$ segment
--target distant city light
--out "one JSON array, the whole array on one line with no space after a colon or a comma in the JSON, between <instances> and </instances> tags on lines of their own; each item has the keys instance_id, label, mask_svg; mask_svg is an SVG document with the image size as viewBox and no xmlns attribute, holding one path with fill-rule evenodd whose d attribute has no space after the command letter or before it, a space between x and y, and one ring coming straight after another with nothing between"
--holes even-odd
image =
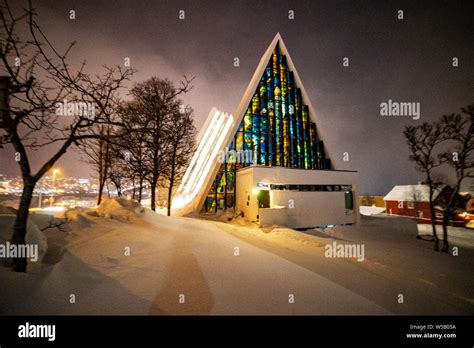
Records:
<instances>
[{"instance_id":1,"label":"distant city light","mask_svg":"<svg viewBox=\"0 0 474 348\"><path fill-rule=\"evenodd\" d=\"M50 207L46 207L42 209L45 210L43 211L60 212L64 211L64 206L54 206Z\"/></svg>"}]
</instances>

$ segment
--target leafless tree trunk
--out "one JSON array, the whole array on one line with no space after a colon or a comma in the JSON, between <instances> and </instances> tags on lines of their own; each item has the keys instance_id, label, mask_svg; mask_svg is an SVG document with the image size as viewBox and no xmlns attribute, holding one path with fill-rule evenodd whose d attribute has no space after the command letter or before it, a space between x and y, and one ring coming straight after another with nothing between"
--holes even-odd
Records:
<instances>
[{"instance_id":1,"label":"leafless tree trunk","mask_svg":"<svg viewBox=\"0 0 474 348\"><path fill-rule=\"evenodd\" d=\"M132 123L139 124L141 129L143 129L142 137L138 137L137 146L132 147L139 151L142 158L134 160L138 166L138 175L140 175L140 185L142 190L142 184L145 179L149 182L150 186L151 201L150 208L156 211L156 193L157 187L164 169L163 168L164 154L168 145L166 141L167 125L173 123L173 115L179 107L180 103L178 96L187 92L192 88L190 84L193 79L188 80L186 77L179 87L175 87L169 80L153 77L146 81L137 84L132 88L131 93L133 97L132 101L123 106L122 111L129 115L134 115ZM132 154L131 158L137 157L139 154ZM139 198L141 201L141 191L140 189ZM146 170L141 168L145 164Z\"/></svg>"},{"instance_id":2,"label":"leafless tree trunk","mask_svg":"<svg viewBox=\"0 0 474 348\"><path fill-rule=\"evenodd\" d=\"M140 175L139 178L139 187L138 202L141 202L142 198L143 187L144 177Z\"/></svg>"},{"instance_id":3,"label":"leafless tree trunk","mask_svg":"<svg viewBox=\"0 0 474 348\"><path fill-rule=\"evenodd\" d=\"M448 199L444 207L443 220L443 244L442 251L448 252L449 248L448 233L448 225L455 212L459 202L459 193L461 185L465 178L470 178L474 177L474 103L462 109L462 114L456 114L444 115L441 121L449 137L454 143L454 147L448 151L444 152L441 156L450 167L454 169L456 178Z\"/></svg>"},{"instance_id":4,"label":"leafless tree trunk","mask_svg":"<svg viewBox=\"0 0 474 348\"><path fill-rule=\"evenodd\" d=\"M439 251L439 239L436 232L436 220L433 199L434 201L434 193L438 186L438 184L433 181L432 177L434 169L442 164L435 156L435 152L438 145L447 140L444 132L440 124L436 124L432 125L425 122L421 125L417 126L407 126L404 131L411 154L409 158L411 161L415 162L417 170L425 174L426 178L426 183L429 187L429 200L431 220L433 238L434 242L434 249Z\"/></svg>"},{"instance_id":5,"label":"leafless tree trunk","mask_svg":"<svg viewBox=\"0 0 474 348\"><path fill-rule=\"evenodd\" d=\"M122 197L124 185L129 182L130 178L133 180L133 172L130 176L130 168L128 165L128 161L124 153L127 146L127 143L123 137L122 140L115 144L109 144L110 160L110 166L109 173L107 179L111 181L114 185L117 191L117 196Z\"/></svg>"},{"instance_id":6,"label":"leafless tree trunk","mask_svg":"<svg viewBox=\"0 0 474 348\"><path fill-rule=\"evenodd\" d=\"M166 156L164 175L168 182L167 216L171 216L171 211L173 191L177 182L181 179L183 175L190 157L194 150L194 144L195 128L193 123L192 112L192 108L181 108L180 110L176 110L173 123L171 124L172 128L167 132L168 136L167 141L169 145L166 152Z\"/></svg>"},{"instance_id":7,"label":"leafless tree trunk","mask_svg":"<svg viewBox=\"0 0 474 348\"><path fill-rule=\"evenodd\" d=\"M84 71L85 63L74 74L66 60L75 43L71 44L64 53L59 53L45 35L36 21L36 14L30 1L26 9L22 9L20 13L15 13L6 0L0 6L0 43L0 75L4 75L3 80L6 88L4 100L5 108L1 114L0 131L0 147L4 144L11 144L16 152L16 160L19 164L23 181L23 190L11 240L16 244L25 244L29 207L36 184L68 150L72 146L77 145L80 140L97 137L89 132L96 124L110 124L109 110L114 103L116 92L134 71L128 70L123 71L120 67L106 68L105 74L92 77ZM94 106L95 112L74 112L70 115L71 121L66 128L58 124L59 110L64 100L68 100ZM59 146L41 166L36 173L32 173L27 149L43 149L52 144ZM14 262L15 270L25 272L27 263L25 259L16 258ZM16 29L24 23L28 29L28 34L19 34ZM21 64L14 64L17 57L21 57Z\"/></svg>"},{"instance_id":8,"label":"leafless tree trunk","mask_svg":"<svg viewBox=\"0 0 474 348\"><path fill-rule=\"evenodd\" d=\"M100 205L102 201L102 196L105 184L107 179L109 166L110 166L110 162L109 147L110 147L109 142L105 140L99 139L100 155L98 159L99 163L98 167L99 177L99 190L97 202L97 205Z\"/></svg>"},{"instance_id":9,"label":"leafless tree trunk","mask_svg":"<svg viewBox=\"0 0 474 348\"><path fill-rule=\"evenodd\" d=\"M110 166L110 152L111 130L111 126L99 126L97 132L99 138L95 139L88 139L84 140L79 143L79 149L86 157L85 162L91 165L97 174L98 183L99 189L97 201L97 205L101 204L104 189Z\"/></svg>"}]
</instances>

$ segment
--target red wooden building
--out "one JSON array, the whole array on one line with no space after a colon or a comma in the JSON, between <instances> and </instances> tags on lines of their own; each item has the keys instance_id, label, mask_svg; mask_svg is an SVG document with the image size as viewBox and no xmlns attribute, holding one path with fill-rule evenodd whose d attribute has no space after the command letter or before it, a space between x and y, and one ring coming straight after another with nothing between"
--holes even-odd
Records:
<instances>
[{"instance_id":1,"label":"red wooden building","mask_svg":"<svg viewBox=\"0 0 474 348\"><path fill-rule=\"evenodd\" d=\"M417 223L431 223L431 217L429 201L429 187L426 185L397 185L384 197L386 213L390 215L395 215L413 217ZM449 188L448 186L443 186L435 190L433 197L435 208L436 224L442 224L443 213L443 209L439 203L448 192ZM464 227L466 222L463 217L459 216L456 214L452 222L452 226Z\"/></svg>"}]
</instances>

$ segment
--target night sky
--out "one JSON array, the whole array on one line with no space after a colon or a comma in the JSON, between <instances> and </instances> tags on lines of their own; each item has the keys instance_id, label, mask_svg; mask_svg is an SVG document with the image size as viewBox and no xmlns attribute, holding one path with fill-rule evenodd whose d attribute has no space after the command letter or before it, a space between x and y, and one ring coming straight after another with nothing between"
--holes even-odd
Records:
<instances>
[{"instance_id":1,"label":"night sky","mask_svg":"<svg viewBox=\"0 0 474 348\"><path fill-rule=\"evenodd\" d=\"M474 40L473 1L184 1L63 1L35 1L40 23L52 42L61 47L72 41L78 41L70 57L74 64L87 59L87 71L95 73L104 65L123 64L124 57L130 57L132 66L140 71L133 78L133 82L140 82L152 76L167 77L178 84L182 75L195 76L194 88L184 99L195 111L196 126L200 128L213 105L226 112L234 112L264 52L276 33L280 32L316 111L318 120L317 127L324 129L325 143L330 149L335 168L360 171L360 194L386 194L395 184L411 184L423 179L408 160L408 150L402 133L405 125L434 120L444 113L459 112L461 107L474 102ZM407 117L380 117L380 103L389 100L421 103L421 118L417 121ZM90 170L71 149L58 164L69 176L90 177ZM15 174L12 150L0 150L1 173ZM34 164L46 158L47 151L35 153ZM350 67L342 67L343 57L350 57ZM178 20L178 10L185 10L185 20ZM240 58L240 68L233 67L234 56ZM459 68L451 65L453 56L459 58ZM69 20L70 9L76 10L76 20ZM404 9L404 20L398 20L396 12ZM288 10L294 10L295 20L288 20ZM343 152L349 152L349 162L343 162Z\"/></svg>"}]
</instances>

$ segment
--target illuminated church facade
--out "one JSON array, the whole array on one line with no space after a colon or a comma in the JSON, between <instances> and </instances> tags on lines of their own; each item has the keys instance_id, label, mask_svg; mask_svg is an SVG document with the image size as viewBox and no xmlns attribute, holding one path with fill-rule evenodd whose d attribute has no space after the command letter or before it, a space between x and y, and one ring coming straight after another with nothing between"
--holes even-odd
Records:
<instances>
[{"instance_id":1,"label":"illuminated church facade","mask_svg":"<svg viewBox=\"0 0 474 348\"><path fill-rule=\"evenodd\" d=\"M247 220L257 222L262 226L278 224L295 228L304 228L356 223L358 219L357 198L357 173L353 171L341 171L335 169L328 150L324 145L322 131L317 126L315 112L281 37L277 34L263 56L236 111L235 116L212 109L210 114L199 134L197 149L184 176L172 205L175 213L182 215L193 213L215 213L227 209L240 214Z\"/></svg>"}]
</instances>

